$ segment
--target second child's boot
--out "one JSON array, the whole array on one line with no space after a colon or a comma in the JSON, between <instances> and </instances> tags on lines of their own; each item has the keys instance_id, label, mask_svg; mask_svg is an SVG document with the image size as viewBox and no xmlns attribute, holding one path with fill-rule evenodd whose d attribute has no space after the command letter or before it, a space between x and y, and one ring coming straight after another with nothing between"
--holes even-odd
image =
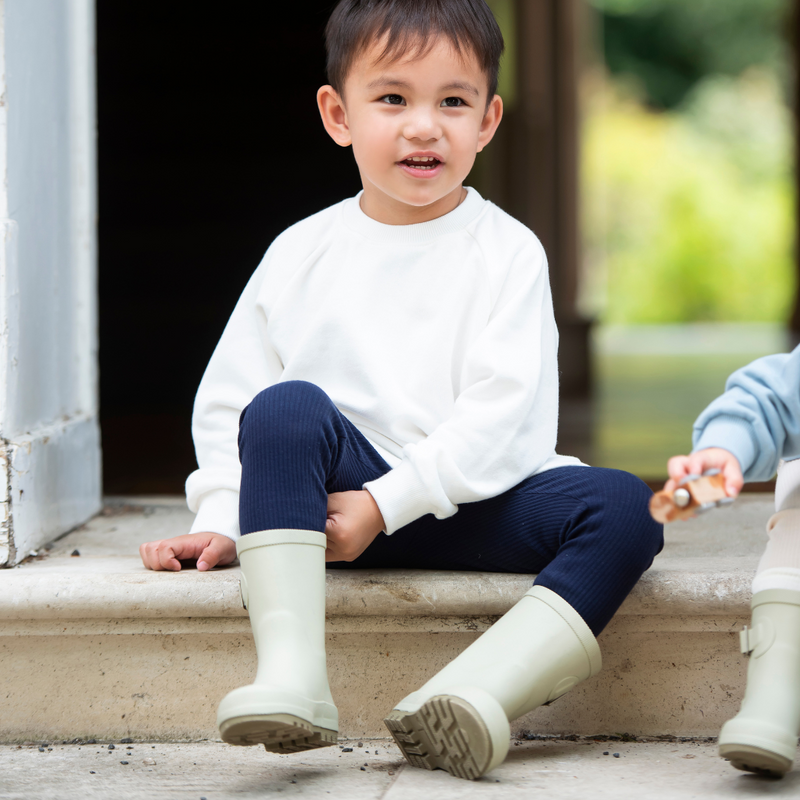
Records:
<instances>
[{"instance_id":1,"label":"second child's boot","mask_svg":"<svg viewBox=\"0 0 800 800\"><path fill-rule=\"evenodd\" d=\"M723 726L719 736L719 753L738 769L781 776L790 770L795 757L800 729L800 592L787 589L767 589L752 596L752 624L741 633L742 652L750 655L745 693L740 712Z\"/></svg>"},{"instance_id":2,"label":"second child's boot","mask_svg":"<svg viewBox=\"0 0 800 800\"><path fill-rule=\"evenodd\" d=\"M235 745L263 744L268 751L285 753L335 745L338 733L338 714L330 692L327 675L325 643L325 559L326 535L315 531L287 530L270 530L248 534L237 541L237 552L241 565L241 587L243 604L248 610L258 658L257 673L253 684L235 689L224 698L218 708L217 722L222 740Z\"/></svg>"},{"instance_id":3,"label":"second child's boot","mask_svg":"<svg viewBox=\"0 0 800 800\"><path fill-rule=\"evenodd\" d=\"M601 655L595 637L579 614L561 597L545 587L533 586L514 607L469 647L421 688L397 704L385 722L404 755L412 765L428 769L443 769L458 777L474 780L502 763L508 753L511 721L542 705L551 702L601 669Z\"/></svg>"}]
</instances>

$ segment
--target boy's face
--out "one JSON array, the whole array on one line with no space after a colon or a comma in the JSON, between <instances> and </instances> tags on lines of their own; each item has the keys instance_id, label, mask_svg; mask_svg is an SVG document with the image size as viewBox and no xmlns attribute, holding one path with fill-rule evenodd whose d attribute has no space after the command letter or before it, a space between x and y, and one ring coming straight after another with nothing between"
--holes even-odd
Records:
<instances>
[{"instance_id":1,"label":"boy's face","mask_svg":"<svg viewBox=\"0 0 800 800\"><path fill-rule=\"evenodd\" d=\"M472 167L476 156L491 139L502 116L502 102L496 94L487 106L487 80L473 53L458 54L446 40L441 40L425 56L377 63L382 47L379 42L356 60L345 81L343 98L328 85L319 89L318 100L325 127L339 145L352 145L363 184L362 209L368 216L388 224L406 224L434 219L454 209L464 199L462 184Z\"/></svg>"}]
</instances>

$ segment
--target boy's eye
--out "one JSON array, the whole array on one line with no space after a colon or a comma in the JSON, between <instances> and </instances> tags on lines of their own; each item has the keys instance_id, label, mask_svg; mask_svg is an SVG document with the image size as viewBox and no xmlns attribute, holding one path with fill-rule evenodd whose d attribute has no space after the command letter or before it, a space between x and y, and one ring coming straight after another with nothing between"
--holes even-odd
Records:
<instances>
[{"instance_id":1,"label":"boy's eye","mask_svg":"<svg viewBox=\"0 0 800 800\"><path fill-rule=\"evenodd\" d=\"M393 105L402 105L404 102L403 98L399 95L395 94L390 94L382 97L380 101Z\"/></svg>"},{"instance_id":2,"label":"boy's eye","mask_svg":"<svg viewBox=\"0 0 800 800\"><path fill-rule=\"evenodd\" d=\"M458 97L448 97L443 100L441 105L444 107L448 107L452 108L461 106L465 105L464 101Z\"/></svg>"}]
</instances>

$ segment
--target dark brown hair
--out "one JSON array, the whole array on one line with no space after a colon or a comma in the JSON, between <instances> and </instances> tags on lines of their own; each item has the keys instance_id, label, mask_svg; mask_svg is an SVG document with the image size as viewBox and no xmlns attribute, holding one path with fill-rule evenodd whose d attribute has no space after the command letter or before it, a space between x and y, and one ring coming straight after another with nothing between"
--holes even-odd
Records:
<instances>
[{"instance_id":1,"label":"dark brown hair","mask_svg":"<svg viewBox=\"0 0 800 800\"><path fill-rule=\"evenodd\" d=\"M472 50L487 78L490 100L496 93L500 60L504 47L503 37L496 21L484 0L340 0L329 19L325 33L328 81L341 94L346 77L356 58L373 43L386 36L385 46L377 61L392 60L408 53L423 56L435 45L437 36L445 36L459 54Z\"/></svg>"}]
</instances>

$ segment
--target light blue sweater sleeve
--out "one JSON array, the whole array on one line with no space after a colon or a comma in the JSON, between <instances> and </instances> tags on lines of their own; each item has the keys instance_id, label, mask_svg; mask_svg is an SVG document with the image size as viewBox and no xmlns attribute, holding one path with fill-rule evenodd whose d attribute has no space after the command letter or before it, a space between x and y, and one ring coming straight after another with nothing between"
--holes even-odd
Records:
<instances>
[{"instance_id":1,"label":"light blue sweater sleeve","mask_svg":"<svg viewBox=\"0 0 800 800\"><path fill-rule=\"evenodd\" d=\"M739 461L746 481L768 480L775 473L779 460L800 457L800 346L790 353L768 356L757 360L732 374L726 384L726 391L706 408L695 422L693 434L693 451L711 447L721 447L733 453Z\"/></svg>"}]
</instances>

